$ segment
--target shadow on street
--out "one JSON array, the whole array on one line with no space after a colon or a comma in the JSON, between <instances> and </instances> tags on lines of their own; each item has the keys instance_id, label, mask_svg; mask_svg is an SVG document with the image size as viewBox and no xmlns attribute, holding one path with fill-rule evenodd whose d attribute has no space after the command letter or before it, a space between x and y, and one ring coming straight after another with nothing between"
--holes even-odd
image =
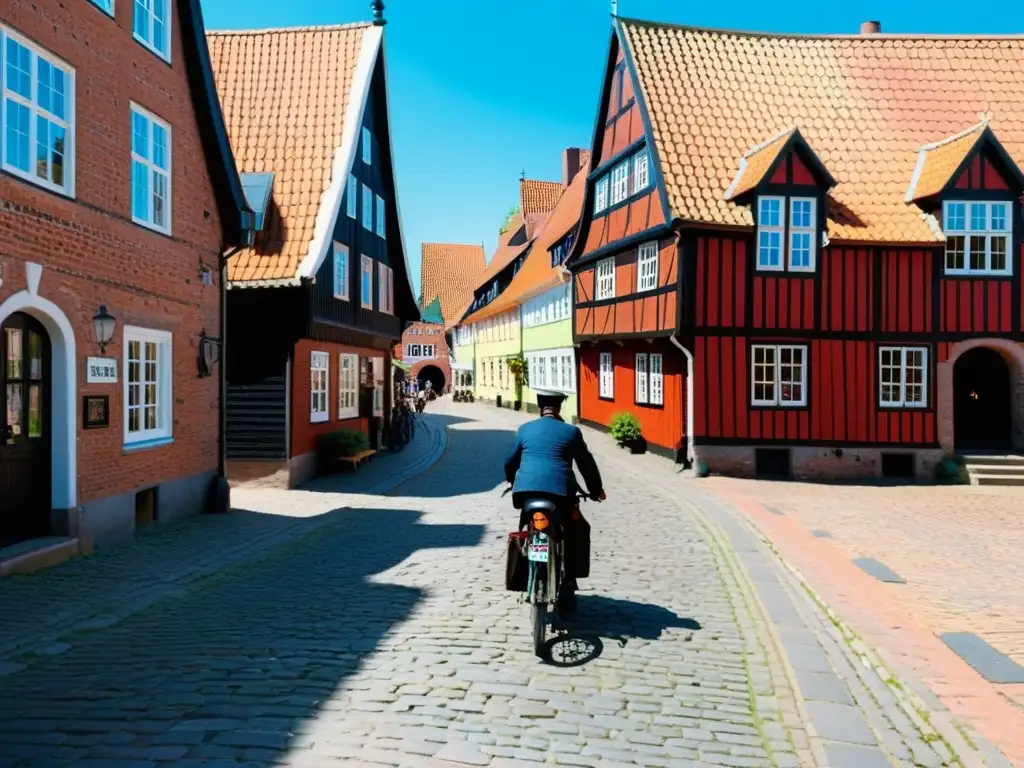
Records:
<instances>
[{"instance_id":1,"label":"shadow on street","mask_svg":"<svg viewBox=\"0 0 1024 768\"><path fill-rule=\"evenodd\" d=\"M38 658L26 670L4 677L0 689L0 765L74 766L87 757L115 764L121 759L237 758L265 765L277 765L304 722L310 720L392 628L410 616L423 595L419 588L374 582L371 577L396 566L420 549L473 547L483 538L481 525L420 525L420 512L385 509L339 509L305 522L311 530L255 559L217 573L180 594L109 627L62 638L70 647L58 655ZM239 510L232 517L258 517L262 526L270 516ZM136 576L158 582L159 574L150 571Z\"/></svg>"}]
</instances>

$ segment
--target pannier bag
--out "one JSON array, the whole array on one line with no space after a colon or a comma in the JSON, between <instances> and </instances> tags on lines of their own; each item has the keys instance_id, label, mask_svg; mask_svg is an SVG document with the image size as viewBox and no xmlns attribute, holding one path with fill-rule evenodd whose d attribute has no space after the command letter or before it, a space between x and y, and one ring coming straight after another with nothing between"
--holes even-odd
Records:
<instances>
[{"instance_id":1,"label":"pannier bag","mask_svg":"<svg viewBox=\"0 0 1024 768\"><path fill-rule=\"evenodd\" d=\"M528 560L524 552L528 533L525 531L509 532L507 544L506 581L506 590L510 591L525 592L527 587L528 575Z\"/></svg>"}]
</instances>

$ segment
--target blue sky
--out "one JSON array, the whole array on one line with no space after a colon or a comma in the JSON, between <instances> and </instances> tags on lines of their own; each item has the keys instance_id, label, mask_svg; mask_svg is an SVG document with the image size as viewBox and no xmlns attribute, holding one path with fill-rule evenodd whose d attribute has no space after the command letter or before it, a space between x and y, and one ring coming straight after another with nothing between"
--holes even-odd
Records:
<instances>
[{"instance_id":1,"label":"blue sky","mask_svg":"<svg viewBox=\"0 0 1024 768\"><path fill-rule=\"evenodd\" d=\"M503 216L517 202L519 177L559 180L563 147L590 145L610 29L611 0L385 0L386 35L393 145L406 246L418 289L421 242L483 243L490 257ZM887 32L978 33L1019 33L1024 31L1024 11L1018 0L986 0L982 13L973 13L961 2L934 0L927 4L874 0L851 4L816 0L789 0L785 3L695 2L688 0L619 0L619 15L701 26L796 33L856 33L862 20L879 19ZM246 0L201 0L208 30L345 23L370 19L370 0Z\"/></svg>"}]
</instances>

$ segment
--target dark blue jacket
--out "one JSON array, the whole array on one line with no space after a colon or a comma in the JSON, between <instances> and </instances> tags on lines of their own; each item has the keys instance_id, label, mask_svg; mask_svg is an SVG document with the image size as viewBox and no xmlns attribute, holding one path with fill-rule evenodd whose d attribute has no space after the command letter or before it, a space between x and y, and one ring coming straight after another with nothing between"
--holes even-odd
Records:
<instances>
[{"instance_id":1,"label":"dark blue jacket","mask_svg":"<svg viewBox=\"0 0 1024 768\"><path fill-rule=\"evenodd\" d=\"M521 425L518 431L516 443L505 463L506 480L513 485L514 500L525 492L537 492L569 497L575 494L577 481L573 469L573 461L578 466L587 490L595 495L604 489L597 465L586 444L580 429L554 417L542 417Z\"/></svg>"}]
</instances>

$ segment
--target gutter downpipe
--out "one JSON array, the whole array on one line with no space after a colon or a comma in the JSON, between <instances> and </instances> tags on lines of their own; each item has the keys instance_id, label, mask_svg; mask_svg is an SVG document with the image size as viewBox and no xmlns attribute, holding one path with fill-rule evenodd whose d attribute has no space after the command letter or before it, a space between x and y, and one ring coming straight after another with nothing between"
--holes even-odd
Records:
<instances>
[{"instance_id":1,"label":"gutter downpipe","mask_svg":"<svg viewBox=\"0 0 1024 768\"><path fill-rule=\"evenodd\" d=\"M218 396L218 474L212 512L223 513L230 510L230 489L226 474L226 422L227 382L226 367L227 345L227 264L230 258L235 255L245 246L240 244L224 254L219 260L219 300L220 340ZM245 230L244 240L251 243L253 231L250 227Z\"/></svg>"},{"instance_id":2,"label":"gutter downpipe","mask_svg":"<svg viewBox=\"0 0 1024 768\"><path fill-rule=\"evenodd\" d=\"M693 467L696 462L696 457L694 451L694 446L693 375L693 355L678 339L674 332L669 338L673 345L677 347L684 355L687 361L686 413L687 457Z\"/></svg>"}]
</instances>

